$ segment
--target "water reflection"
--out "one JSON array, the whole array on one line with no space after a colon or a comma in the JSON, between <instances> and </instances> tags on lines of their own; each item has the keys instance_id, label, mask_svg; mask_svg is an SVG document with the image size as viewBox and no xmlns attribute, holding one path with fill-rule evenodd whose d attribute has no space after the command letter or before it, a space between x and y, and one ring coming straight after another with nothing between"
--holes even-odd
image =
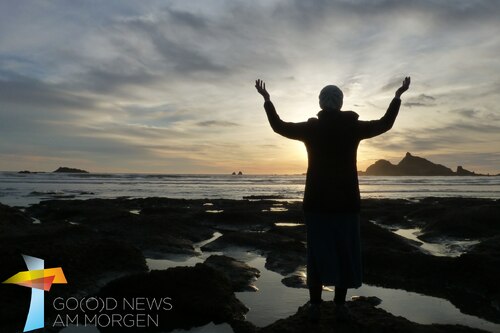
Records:
<instances>
[{"instance_id":1,"label":"water reflection","mask_svg":"<svg viewBox=\"0 0 500 333\"><path fill-rule=\"evenodd\" d=\"M295 313L298 307L302 306L308 299L308 291L304 289L290 288L281 283L282 275L265 269L266 258L255 252L248 252L243 249L231 249L223 252L203 253L197 257L178 256L167 259L147 259L147 264L150 269L165 269L177 266L193 266L197 263L201 263L212 254L223 254L245 262L249 265L260 270L261 275L254 284L258 287L259 292L236 292L236 296L251 310L247 313L247 320L260 327L268 325L279 319L285 318ZM494 332L500 332L500 325L492 323L474 316L464 314L447 300L398 289L383 288L364 284L361 288L349 290L348 297L355 296L376 296L383 300L379 307L397 316L402 316L411 321L423 324L459 324ZM323 294L323 300L331 300L334 294L326 289ZM191 330L187 332L199 332Z\"/></svg>"}]
</instances>

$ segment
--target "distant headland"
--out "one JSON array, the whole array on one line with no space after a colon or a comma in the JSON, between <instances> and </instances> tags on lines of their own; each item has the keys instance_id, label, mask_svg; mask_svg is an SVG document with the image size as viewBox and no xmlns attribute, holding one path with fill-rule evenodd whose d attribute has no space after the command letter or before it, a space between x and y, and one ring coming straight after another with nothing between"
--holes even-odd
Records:
<instances>
[{"instance_id":1,"label":"distant headland","mask_svg":"<svg viewBox=\"0 0 500 333\"><path fill-rule=\"evenodd\" d=\"M453 170L443 165L434 163L424 158L412 155L409 151L404 157L396 166L389 161L383 159L379 160L367 168L365 172L360 171L359 175L382 176L487 176L483 174L478 174L472 171L466 170L462 166L458 166L456 171Z\"/></svg>"},{"instance_id":2,"label":"distant headland","mask_svg":"<svg viewBox=\"0 0 500 333\"><path fill-rule=\"evenodd\" d=\"M60 167L56 170L52 172L57 173L89 173L88 171L80 169L74 168L64 167Z\"/></svg>"},{"instance_id":3,"label":"distant headland","mask_svg":"<svg viewBox=\"0 0 500 333\"><path fill-rule=\"evenodd\" d=\"M80 169L75 168L63 167L59 167L59 168L53 171L53 173L89 173L88 171ZM46 172L36 171L23 170L18 172L20 174L33 174L44 173Z\"/></svg>"}]
</instances>

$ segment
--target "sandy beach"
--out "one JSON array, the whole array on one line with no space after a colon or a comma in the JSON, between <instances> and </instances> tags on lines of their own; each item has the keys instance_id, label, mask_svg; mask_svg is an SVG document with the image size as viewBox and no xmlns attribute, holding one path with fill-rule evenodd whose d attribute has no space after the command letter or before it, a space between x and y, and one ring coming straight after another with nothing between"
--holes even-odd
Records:
<instances>
[{"instance_id":1,"label":"sandy beach","mask_svg":"<svg viewBox=\"0 0 500 333\"><path fill-rule=\"evenodd\" d=\"M135 199L47 200L24 209L0 205L0 251L2 266L2 281L26 267L19 253L42 258L51 266L62 266L68 281L67 285L54 287L46 296L46 327L55 332L64 327L54 325L63 314L50 304L58 297L80 299L94 297L169 296L172 310L160 312L157 326L143 331L162 331L206 325L211 322L229 324L234 332L322 332L333 326L340 332L412 331L429 332L475 332L480 330L463 326L447 325L423 325L395 316L378 306L380 294L356 299L349 303L358 322L346 327L335 324L329 301L324 303L324 318L317 328L308 327L304 309L261 328L244 318L249 309L234 295L244 291L258 293L259 270L236 258L227 256L235 249L265 257L265 269L280 274L286 288L304 288L305 232L300 203L254 197L246 200L208 199L193 200L158 198ZM463 313L484 320L486 330L493 331L500 326L499 248L500 240L500 204L499 200L462 198L426 198L419 200L370 199L363 201L362 238L364 269L364 283L372 286L399 289L448 300ZM2 289L2 326L5 331L19 331L22 327L30 294L28 288L4 285ZM207 259L192 267L181 267L150 271L146 261L168 259L178 256L199 258L201 250ZM98 328L101 332L127 329L107 326Z\"/></svg>"}]
</instances>

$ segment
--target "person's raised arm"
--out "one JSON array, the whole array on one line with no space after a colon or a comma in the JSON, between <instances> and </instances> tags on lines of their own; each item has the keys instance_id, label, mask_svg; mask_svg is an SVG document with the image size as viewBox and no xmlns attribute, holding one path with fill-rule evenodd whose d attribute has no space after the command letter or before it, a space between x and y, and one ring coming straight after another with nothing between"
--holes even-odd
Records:
<instances>
[{"instance_id":1,"label":"person's raised arm","mask_svg":"<svg viewBox=\"0 0 500 333\"><path fill-rule=\"evenodd\" d=\"M360 139L364 139L373 137L381 134L386 132L391 129L393 125L398 114L401 103L401 96L404 92L408 90L410 85L411 80L410 77L406 77L403 81L402 85L396 90L395 95L383 117L378 120L370 121L358 121L359 135Z\"/></svg>"},{"instance_id":2,"label":"person's raised arm","mask_svg":"<svg viewBox=\"0 0 500 333\"><path fill-rule=\"evenodd\" d=\"M306 137L308 128L307 122L297 123L285 122L280 119L272 102L271 103L270 95L266 89L266 85L262 80L258 79L255 85L257 92L263 96L264 100L264 106L267 116L269 122L273 130L277 133L288 138L298 140L302 140Z\"/></svg>"}]
</instances>

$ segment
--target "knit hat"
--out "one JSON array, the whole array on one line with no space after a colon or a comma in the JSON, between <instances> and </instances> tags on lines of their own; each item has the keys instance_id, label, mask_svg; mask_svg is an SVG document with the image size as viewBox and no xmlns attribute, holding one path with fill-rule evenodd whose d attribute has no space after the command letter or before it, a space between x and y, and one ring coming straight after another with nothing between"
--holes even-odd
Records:
<instances>
[{"instance_id":1,"label":"knit hat","mask_svg":"<svg viewBox=\"0 0 500 333\"><path fill-rule=\"evenodd\" d=\"M322 110L329 109L340 110L343 104L343 93L337 86L333 85L326 85L321 91L319 97L319 104Z\"/></svg>"}]
</instances>

